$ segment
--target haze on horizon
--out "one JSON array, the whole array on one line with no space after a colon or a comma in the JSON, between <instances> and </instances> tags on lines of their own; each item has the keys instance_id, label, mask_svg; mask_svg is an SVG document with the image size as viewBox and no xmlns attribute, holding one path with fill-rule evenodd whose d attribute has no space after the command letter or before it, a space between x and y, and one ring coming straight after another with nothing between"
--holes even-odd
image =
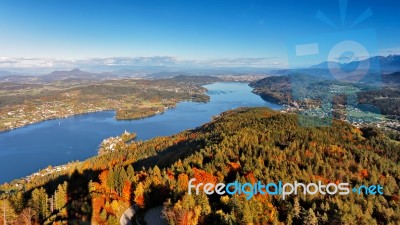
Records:
<instances>
[{"instance_id":1,"label":"haze on horizon","mask_svg":"<svg viewBox=\"0 0 400 225\"><path fill-rule=\"evenodd\" d=\"M400 2L387 0L379 1L334 0L330 1L307 0L295 1L214 1L184 0L170 1L153 0L147 1L104 0L96 2L88 1L46 0L32 1L0 1L0 28L2 32L0 39L0 70L51 68L50 69L104 66L155 66L178 67L239 67L284 68L288 66L287 51L288 45L287 40L294 37L327 34L369 28L376 30L378 51L374 55L400 54L400 42L395 39L400 33L400 16L397 12ZM326 60L326 56L322 55L308 64L316 64ZM322 12L327 19L316 18L317 12ZM369 8L370 13L357 23L356 23Z\"/></svg>"}]
</instances>

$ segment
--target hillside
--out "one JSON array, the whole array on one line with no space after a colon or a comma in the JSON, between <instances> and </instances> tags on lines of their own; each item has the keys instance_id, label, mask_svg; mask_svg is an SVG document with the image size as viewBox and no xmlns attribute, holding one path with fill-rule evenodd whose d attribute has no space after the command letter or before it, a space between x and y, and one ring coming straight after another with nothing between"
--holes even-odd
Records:
<instances>
[{"instance_id":1,"label":"hillside","mask_svg":"<svg viewBox=\"0 0 400 225\"><path fill-rule=\"evenodd\" d=\"M384 74L382 75L382 79L384 83L390 83L388 84L393 83L399 85L400 83L400 72L394 72L396 73Z\"/></svg>"},{"instance_id":2,"label":"hillside","mask_svg":"<svg viewBox=\"0 0 400 225\"><path fill-rule=\"evenodd\" d=\"M260 95L264 99L276 103L280 103L287 104L291 103L292 95L291 97L292 92L291 79L289 76L273 76L265 78L260 80L250 83L250 86L254 88L254 92Z\"/></svg>"},{"instance_id":3,"label":"hillside","mask_svg":"<svg viewBox=\"0 0 400 225\"><path fill-rule=\"evenodd\" d=\"M118 224L118 219L130 205L135 204L142 210L137 219L148 209L164 204L164 212L170 224L299 224L303 222L309 224L400 224L400 197L399 193L400 171L400 145L373 128L358 129L344 122L334 121L333 126L321 128L297 126L297 115L276 112L266 108L242 108L226 112L209 123L198 128L168 137L160 137L144 142L135 142L119 146L117 151L95 157L70 167L69 171L38 178L29 182L19 181L0 187L3 204L7 211L8 224L25 224L31 220L35 224L91 224ZM289 196L284 200L278 195L256 195L248 201L245 194L225 195L188 195L188 181L192 178L196 178L198 182L227 183L237 180L241 182L292 182L296 181L306 183L315 182L330 183L347 182L353 187L378 184L384 186L384 195L370 195L358 194L324 196L320 194L310 195ZM315 118L310 118L310 123L314 122Z\"/></svg>"},{"instance_id":4,"label":"hillside","mask_svg":"<svg viewBox=\"0 0 400 225\"><path fill-rule=\"evenodd\" d=\"M299 104L303 103L301 101L307 98L311 99L316 98L327 97L330 93L326 91L332 86L339 85L350 86L350 84L340 82L335 80L327 79L325 77L321 77L312 75L297 73L291 73L290 75L284 76L273 76L269 77L250 83L250 86L254 88L254 92L258 94L263 98L267 100L283 104L293 104L295 100ZM297 92L300 96L294 96Z\"/></svg>"},{"instance_id":5,"label":"hillside","mask_svg":"<svg viewBox=\"0 0 400 225\"><path fill-rule=\"evenodd\" d=\"M386 85L371 85L367 83L357 84L353 83L341 82L336 80L332 80L305 74L293 73L286 76L272 76L250 83L250 86L254 88L254 92L266 100L298 107L303 108L307 108L314 105L318 105L318 99L328 99L337 109L347 104L345 95L357 94L356 102L351 106L367 111L375 112L378 111L381 115L400 117L399 105L400 99L400 93L398 90L398 73L382 75L382 80ZM370 106L365 108L365 105ZM342 112L337 113L342 115Z\"/></svg>"}]
</instances>

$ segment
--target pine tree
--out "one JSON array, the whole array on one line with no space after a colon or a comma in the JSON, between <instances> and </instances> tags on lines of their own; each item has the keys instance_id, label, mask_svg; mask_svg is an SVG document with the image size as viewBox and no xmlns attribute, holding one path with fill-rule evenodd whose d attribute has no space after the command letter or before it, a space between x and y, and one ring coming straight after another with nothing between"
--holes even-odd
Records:
<instances>
[{"instance_id":1,"label":"pine tree","mask_svg":"<svg viewBox=\"0 0 400 225\"><path fill-rule=\"evenodd\" d=\"M43 188L39 188L41 189L35 189L32 191L31 198L29 204L34 211L38 214L41 219L42 219L48 216L49 215L48 202L48 196L45 189Z\"/></svg>"},{"instance_id":2,"label":"pine tree","mask_svg":"<svg viewBox=\"0 0 400 225\"><path fill-rule=\"evenodd\" d=\"M157 177L160 177L161 179L161 172L158 166L156 165L153 169L153 175Z\"/></svg>"},{"instance_id":3,"label":"pine tree","mask_svg":"<svg viewBox=\"0 0 400 225\"><path fill-rule=\"evenodd\" d=\"M122 195L122 191L125 181L128 180L126 172L124 168L122 167L117 167L114 171L114 177L113 188L120 196Z\"/></svg>"},{"instance_id":4,"label":"pine tree","mask_svg":"<svg viewBox=\"0 0 400 225\"><path fill-rule=\"evenodd\" d=\"M131 164L129 165L128 166L126 170L126 173L130 182L133 182L135 177L135 173L132 165Z\"/></svg>"},{"instance_id":5,"label":"pine tree","mask_svg":"<svg viewBox=\"0 0 400 225\"><path fill-rule=\"evenodd\" d=\"M62 210L66 205L68 200L67 191L67 187L68 183L66 181L62 184L58 185L57 189L54 195L55 205L55 209L58 210Z\"/></svg>"},{"instance_id":6,"label":"pine tree","mask_svg":"<svg viewBox=\"0 0 400 225\"><path fill-rule=\"evenodd\" d=\"M290 214L287 216L285 223L286 222L285 224L288 225L292 225L293 223L293 218L292 214L288 213Z\"/></svg>"},{"instance_id":7,"label":"pine tree","mask_svg":"<svg viewBox=\"0 0 400 225\"><path fill-rule=\"evenodd\" d=\"M293 216L294 218L298 218L300 217L301 207L299 203L299 201L298 197L295 197L294 199L293 210L292 208L293 212Z\"/></svg>"},{"instance_id":8,"label":"pine tree","mask_svg":"<svg viewBox=\"0 0 400 225\"><path fill-rule=\"evenodd\" d=\"M243 223L241 224L252 224L253 220L253 213L250 208L249 203L247 200L244 204L243 209L242 207L242 212L243 216L242 221Z\"/></svg>"},{"instance_id":9,"label":"pine tree","mask_svg":"<svg viewBox=\"0 0 400 225\"><path fill-rule=\"evenodd\" d=\"M18 192L17 194L12 196L11 199L10 203L11 203L13 207L17 212L21 212L24 208L25 203L23 194L22 192Z\"/></svg>"},{"instance_id":10,"label":"pine tree","mask_svg":"<svg viewBox=\"0 0 400 225\"><path fill-rule=\"evenodd\" d=\"M2 200L0 201L1 213L1 217L2 217L1 221L6 224L12 224L17 218L17 216L14 209L8 200Z\"/></svg>"},{"instance_id":11,"label":"pine tree","mask_svg":"<svg viewBox=\"0 0 400 225\"><path fill-rule=\"evenodd\" d=\"M107 180L106 182L108 187L110 191L113 190L114 190L114 186L115 180L114 175L115 177L115 173L112 167L108 172Z\"/></svg>"},{"instance_id":12,"label":"pine tree","mask_svg":"<svg viewBox=\"0 0 400 225\"><path fill-rule=\"evenodd\" d=\"M313 208L310 208L307 213L305 218L304 219L303 223L306 225L316 225L318 224L318 220L313 210L311 209Z\"/></svg>"}]
</instances>

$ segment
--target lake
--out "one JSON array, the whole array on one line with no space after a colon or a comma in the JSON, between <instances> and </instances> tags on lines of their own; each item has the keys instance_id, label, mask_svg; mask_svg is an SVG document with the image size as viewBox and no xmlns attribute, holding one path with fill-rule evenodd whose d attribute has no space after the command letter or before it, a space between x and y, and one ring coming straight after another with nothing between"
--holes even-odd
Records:
<instances>
[{"instance_id":1,"label":"lake","mask_svg":"<svg viewBox=\"0 0 400 225\"><path fill-rule=\"evenodd\" d=\"M71 161L84 160L97 154L97 148L103 139L113 136L117 136L126 131L137 133L137 139L145 140L160 136L171 135L187 129L195 128L211 120L211 117L219 114L224 111L243 106L265 106L274 109L281 109L279 105L264 101L257 95L251 92L252 88L245 83L237 83L222 82L203 86L208 89L207 94L211 97L209 103L179 102L176 107L168 110L164 113L151 117L137 120L119 121L115 120L115 111L107 111L78 115L61 119L49 120L13 130L0 133L0 184L29 175L50 165L61 165Z\"/></svg>"}]
</instances>

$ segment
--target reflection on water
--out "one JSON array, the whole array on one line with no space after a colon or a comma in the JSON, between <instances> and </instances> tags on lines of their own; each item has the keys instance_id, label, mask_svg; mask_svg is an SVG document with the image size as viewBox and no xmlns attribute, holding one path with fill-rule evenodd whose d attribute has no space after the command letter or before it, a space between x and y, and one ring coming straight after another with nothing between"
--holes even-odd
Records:
<instances>
[{"instance_id":1,"label":"reflection on water","mask_svg":"<svg viewBox=\"0 0 400 225\"><path fill-rule=\"evenodd\" d=\"M245 83L215 83L205 86L211 98L209 103L180 102L175 108L169 110L162 114L140 120L124 121L115 121L115 111L106 111L74 116L69 118L52 120L39 123L10 131L0 133L0 183L7 182L33 173L50 165L58 165L77 160L83 160L95 155L99 144L105 138L118 135L126 130L137 133L137 138L143 140L149 139L158 136L170 135L188 129L194 128L210 121L211 117L227 110L243 106L264 106L277 109L281 106L266 102L251 92L253 90Z\"/></svg>"}]
</instances>

